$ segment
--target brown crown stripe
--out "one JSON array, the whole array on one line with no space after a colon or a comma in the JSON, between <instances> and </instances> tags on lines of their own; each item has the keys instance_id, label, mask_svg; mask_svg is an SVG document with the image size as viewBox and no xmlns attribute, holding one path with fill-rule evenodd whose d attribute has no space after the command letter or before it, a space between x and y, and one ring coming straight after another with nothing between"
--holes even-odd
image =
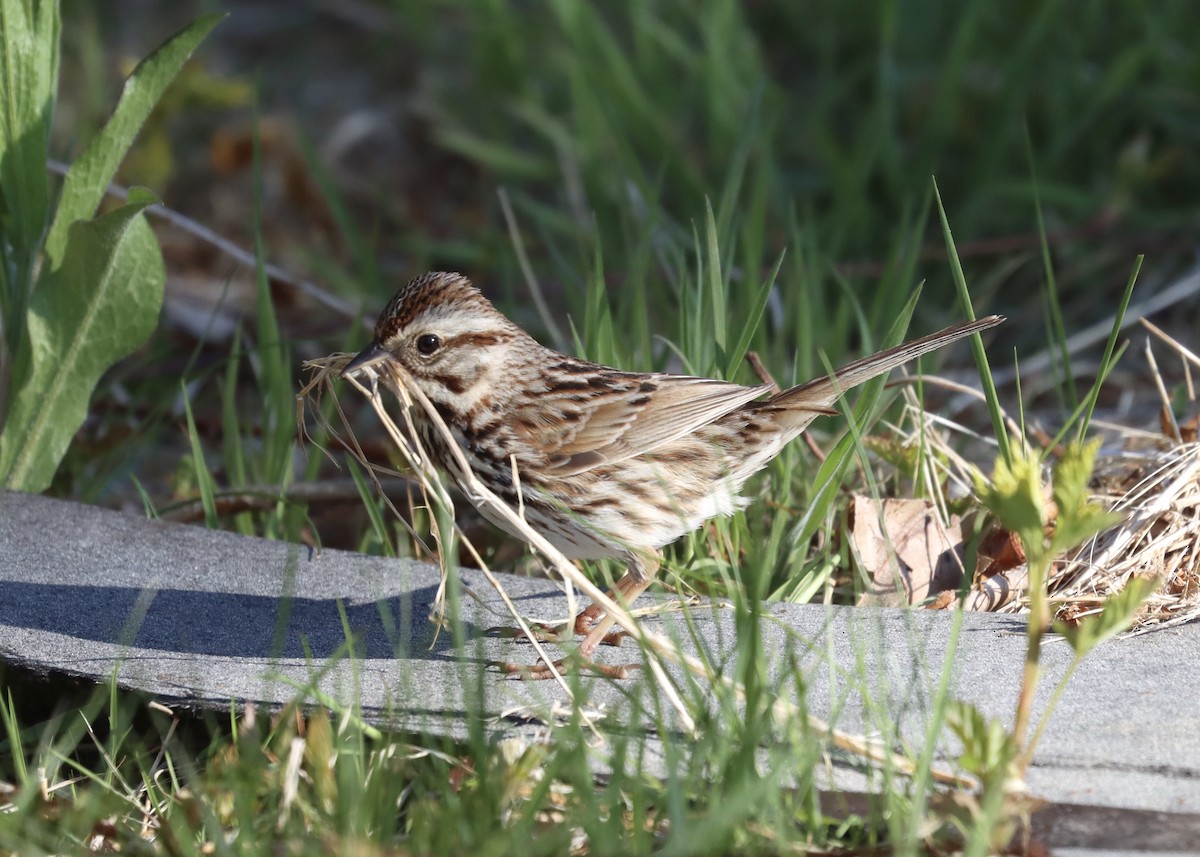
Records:
<instances>
[{"instance_id":1,"label":"brown crown stripe","mask_svg":"<svg viewBox=\"0 0 1200 857\"><path fill-rule=\"evenodd\" d=\"M462 310L473 310L482 315L495 319L500 327L512 327L512 333L506 332L506 337L523 332L497 311L475 286L461 274L444 272L432 272L409 281L389 302L380 316L375 331L375 340L381 343L408 326L423 314L434 308L438 314L445 314L447 309Z\"/></svg>"},{"instance_id":2,"label":"brown crown stripe","mask_svg":"<svg viewBox=\"0 0 1200 857\"><path fill-rule=\"evenodd\" d=\"M392 333L405 327L431 307L451 304L468 305L491 308L480 292L461 275L443 272L431 272L412 280L396 294L385 309L380 319L380 329L387 320Z\"/></svg>"}]
</instances>

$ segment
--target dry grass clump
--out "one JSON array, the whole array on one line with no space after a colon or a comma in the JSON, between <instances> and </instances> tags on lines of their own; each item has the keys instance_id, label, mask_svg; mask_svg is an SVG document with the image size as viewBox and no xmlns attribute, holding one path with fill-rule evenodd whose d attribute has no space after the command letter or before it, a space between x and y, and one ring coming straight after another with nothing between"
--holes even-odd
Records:
<instances>
[{"instance_id":1,"label":"dry grass clump","mask_svg":"<svg viewBox=\"0 0 1200 857\"><path fill-rule=\"evenodd\" d=\"M1160 431L1151 432L1096 421L1105 438L1091 482L1095 499L1120 516L1119 522L1055 562L1048 580L1049 594L1058 619L1074 622L1100 611L1106 599L1121 591L1133 577L1159 580L1156 590L1140 609L1130 634L1180 624L1200 617L1200 462L1199 417L1180 424L1172 415L1168 394L1148 342L1145 353L1163 402ZM967 609L1001 612L1024 612L1029 608L1027 571L1019 540L1010 532L994 527L982 536L972 584L963 604ZM926 486L956 486L963 494L973 482L975 467L956 452L947 436L968 433L959 425L923 411L911 398L906 417L918 428L905 431L903 445L915 445L920 435L930 451L919 479ZM1183 359L1189 403L1196 402L1188 364L1200 366L1200 359L1146 321L1141 322ZM950 607L954 600L945 596L929 606ZM930 504L930 509L944 509L944 501ZM1055 457L1055 449L1046 456L1048 465ZM957 551L960 561L965 552L961 543ZM941 488L925 492L936 498Z\"/></svg>"},{"instance_id":2,"label":"dry grass clump","mask_svg":"<svg viewBox=\"0 0 1200 857\"><path fill-rule=\"evenodd\" d=\"M1124 517L1120 524L1102 533L1055 569L1050 590L1063 618L1077 619L1099 609L1099 602L1117 592L1133 577L1159 579L1160 585L1141 610L1132 633L1180 624L1200 617L1200 443L1197 439L1198 417L1181 424L1175 420L1166 388L1148 340L1144 351L1162 399L1161 435L1110 427L1121 446L1101 458L1096 475L1097 492L1108 500L1111 508ZM1200 358L1148 322L1141 322L1182 358L1189 404L1194 408L1196 399L1188 364L1200 366Z\"/></svg>"}]
</instances>

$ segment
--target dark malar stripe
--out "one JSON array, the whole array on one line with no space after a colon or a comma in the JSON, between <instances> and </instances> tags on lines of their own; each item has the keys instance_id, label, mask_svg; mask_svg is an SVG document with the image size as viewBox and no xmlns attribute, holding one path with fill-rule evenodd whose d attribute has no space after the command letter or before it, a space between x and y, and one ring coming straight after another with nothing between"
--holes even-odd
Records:
<instances>
[{"instance_id":1,"label":"dark malar stripe","mask_svg":"<svg viewBox=\"0 0 1200 857\"><path fill-rule=\"evenodd\" d=\"M440 402L432 402L434 409L437 413L448 426L453 426L459 424L459 416L451 407Z\"/></svg>"},{"instance_id":2,"label":"dark malar stripe","mask_svg":"<svg viewBox=\"0 0 1200 857\"><path fill-rule=\"evenodd\" d=\"M426 376L432 381L440 384L453 394L460 395L468 391L478 384L482 376L482 369L467 377L450 374L433 374Z\"/></svg>"}]
</instances>

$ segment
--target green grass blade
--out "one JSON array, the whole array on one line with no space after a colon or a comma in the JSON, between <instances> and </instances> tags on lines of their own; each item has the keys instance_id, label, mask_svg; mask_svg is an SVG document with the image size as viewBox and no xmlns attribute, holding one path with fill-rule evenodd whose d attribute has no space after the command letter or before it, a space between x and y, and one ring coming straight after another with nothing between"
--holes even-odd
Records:
<instances>
[{"instance_id":1,"label":"green grass blade","mask_svg":"<svg viewBox=\"0 0 1200 857\"><path fill-rule=\"evenodd\" d=\"M76 221L89 218L94 214L116 171L140 129L170 83L198 45L223 18L225 13L214 13L199 17L163 44L140 63L127 80L121 97L109 121L72 165L65 179L59 204L46 241L45 249L51 268L57 267L66 249L70 225Z\"/></svg>"},{"instance_id":2,"label":"green grass blade","mask_svg":"<svg viewBox=\"0 0 1200 857\"><path fill-rule=\"evenodd\" d=\"M241 363L241 328L235 330L230 348L224 381L220 388L222 433L225 479L229 488L238 489L246 487L249 480L249 471L239 410L238 380ZM244 535L257 535L251 514L242 512L234 516L234 529Z\"/></svg>"},{"instance_id":3,"label":"green grass blade","mask_svg":"<svg viewBox=\"0 0 1200 857\"><path fill-rule=\"evenodd\" d=\"M1004 424L1002 411L981 336L977 333L969 338L979 372L981 382L994 432L1004 460L1008 463L1012 461L1009 440ZM976 318L962 267L937 182L933 179L933 187L954 283L964 315L969 322Z\"/></svg>"},{"instance_id":4,"label":"green grass blade","mask_svg":"<svg viewBox=\"0 0 1200 857\"><path fill-rule=\"evenodd\" d=\"M784 260L784 254L781 253L771 271L759 287L736 344L728 353L724 377L733 378L746 354L762 319L766 306Z\"/></svg>"},{"instance_id":5,"label":"green grass blade","mask_svg":"<svg viewBox=\"0 0 1200 857\"><path fill-rule=\"evenodd\" d=\"M1031 174L1031 188L1033 192L1041 258L1045 279L1046 295L1051 335L1058 349L1069 408L1075 408L1079 402L1070 356L1057 281L1051 257L1049 242L1047 238L1040 187L1034 167L1034 154L1027 124L1025 130L1025 139Z\"/></svg>"},{"instance_id":6,"label":"green grass blade","mask_svg":"<svg viewBox=\"0 0 1200 857\"><path fill-rule=\"evenodd\" d=\"M1140 254L1136 259L1116 313L1096 379L1087 396L1084 417L1080 425L1077 437L1081 442L1085 437L1098 399L1101 386L1110 369L1114 351L1132 295L1135 284L1145 257Z\"/></svg>"},{"instance_id":7,"label":"green grass blade","mask_svg":"<svg viewBox=\"0 0 1200 857\"><path fill-rule=\"evenodd\" d=\"M268 534L280 538L293 538L303 516L302 509L289 510L285 505L284 491L293 480L292 454L295 441L295 397L291 372L290 350L280 331L265 266L266 252L263 236L261 153L258 131L255 127L253 164L255 194L253 231L256 263L255 268L256 299L255 310L257 337L253 351L259 390L263 401L261 481L280 486L276 512L268 520Z\"/></svg>"},{"instance_id":8,"label":"green grass blade","mask_svg":"<svg viewBox=\"0 0 1200 857\"><path fill-rule=\"evenodd\" d=\"M103 372L146 340L156 326L163 297L165 270L157 241L142 213L148 201L130 204L94 220L72 225L61 267L46 272L31 299L27 315L26 336L14 372L15 391L4 432L0 436L0 479L12 489L36 492L46 489L76 430L85 420L88 401Z\"/></svg>"},{"instance_id":9,"label":"green grass blade","mask_svg":"<svg viewBox=\"0 0 1200 857\"><path fill-rule=\"evenodd\" d=\"M1051 439L1050 443L1045 444L1045 449L1054 449L1067 438L1073 428L1078 424L1085 411L1092 407L1090 395L1080 402L1064 422L1061 428ZM1097 390L1102 386L1117 363L1124 355L1130 344L1127 340L1116 347L1111 358L1102 367L1104 371L1098 373L1094 385ZM1024 413L1021 417L1022 429L1024 429ZM1017 392L1019 397L1020 391L1018 378L1018 387Z\"/></svg>"},{"instance_id":10,"label":"green grass blade","mask_svg":"<svg viewBox=\"0 0 1200 857\"><path fill-rule=\"evenodd\" d=\"M26 762L26 753L21 731L17 717L18 712L10 689L5 700L0 700L0 721L2 721L7 739L7 746L0 749L10 759L18 783L23 786L29 781L29 774Z\"/></svg>"},{"instance_id":11,"label":"green grass blade","mask_svg":"<svg viewBox=\"0 0 1200 857\"><path fill-rule=\"evenodd\" d=\"M792 543L807 544L820 526L835 498L841 478L852 460L855 449L861 446L861 432L878 402L879 396L886 382L886 377L878 377L862 385L862 392L852 413L847 414L851 429L843 435L818 470L814 483L814 492L807 509L799 524L794 531L798 534ZM919 288L905 305L882 346L886 348L897 344L902 340L916 306L920 293ZM832 374L833 370L831 366L826 369L827 374Z\"/></svg>"},{"instance_id":12,"label":"green grass blade","mask_svg":"<svg viewBox=\"0 0 1200 857\"><path fill-rule=\"evenodd\" d=\"M132 484L138 496L142 503L144 512L147 518L153 520L158 520L160 516L155 502L140 480L135 476L131 478Z\"/></svg>"},{"instance_id":13,"label":"green grass blade","mask_svg":"<svg viewBox=\"0 0 1200 857\"><path fill-rule=\"evenodd\" d=\"M353 457L347 457L346 462L347 469L354 483L362 502L363 509L367 513L371 528L377 539L384 556L394 557L398 554L393 541L391 531L373 491L372 487L368 483L361 468Z\"/></svg>"},{"instance_id":14,"label":"green grass blade","mask_svg":"<svg viewBox=\"0 0 1200 857\"><path fill-rule=\"evenodd\" d=\"M707 308L711 318L711 333L717 349L717 356L722 359L725 355L725 347L727 324L726 305L728 298L721 262L720 244L718 237L717 223L710 200L705 200L705 242L706 284L708 291Z\"/></svg>"},{"instance_id":15,"label":"green grass blade","mask_svg":"<svg viewBox=\"0 0 1200 857\"><path fill-rule=\"evenodd\" d=\"M198 489L205 514L205 523L207 527L215 529L218 525L218 519L215 498L215 482L205 460L203 449L195 423L186 382L181 381L181 394L184 404L188 435Z\"/></svg>"}]
</instances>

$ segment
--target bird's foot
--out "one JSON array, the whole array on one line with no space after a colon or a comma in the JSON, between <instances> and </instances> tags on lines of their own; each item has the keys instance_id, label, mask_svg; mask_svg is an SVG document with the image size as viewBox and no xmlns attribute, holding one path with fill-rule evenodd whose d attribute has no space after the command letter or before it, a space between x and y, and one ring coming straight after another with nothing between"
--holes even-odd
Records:
<instances>
[{"instance_id":1,"label":"bird's foot","mask_svg":"<svg viewBox=\"0 0 1200 857\"><path fill-rule=\"evenodd\" d=\"M519 627L505 626L496 626L486 629L486 636L524 640L530 640L530 634L535 641L542 643L562 644L568 642L575 636L587 637L603 615L603 610L595 616L587 616L590 609L581 612L574 621L560 624L540 623L533 622L528 623L529 635ZM625 638L631 636L627 631L617 628L608 632L598 641L599 645L619 647Z\"/></svg>"},{"instance_id":2,"label":"bird's foot","mask_svg":"<svg viewBox=\"0 0 1200 857\"><path fill-rule=\"evenodd\" d=\"M624 680L631 677L631 670L640 669L640 664L621 664L617 665L601 664L582 656L568 658L563 658L553 662L553 671L550 665L543 661L530 665L507 662L494 661L489 664L498 667L506 676L521 680L545 680L553 678L556 670L561 676L577 668L582 670L591 671L611 679Z\"/></svg>"},{"instance_id":3,"label":"bird's foot","mask_svg":"<svg viewBox=\"0 0 1200 857\"><path fill-rule=\"evenodd\" d=\"M528 633L520 627L506 626L495 626L489 628L484 632L486 636L537 642L559 644L569 642L577 632L573 623L552 624L546 623L528 623Z\"/></svg>"},{"instance_id":4,"label":"bird's foot","mask_svg":"<svg viewBox=\"0 0 1200 857\"><path fill-rule=\"evenodd\" d=\"M587 607L578 613L575 619L574 628L576 634L585 636L590 633L593 629L603 617L605 615L603 609L593 602Z\"/></svg>"},{"instance_id":5,"label":"bird's foot","mask_svg":"<svg viewBox=\"0 0 1200 857\"><path fill-rule=\"evenodd\" d=\"M574 626L575 635L589 637L605 616L605 611L594 602L576 616ZM633 636L629 632L621 628L613 628L596 641L596 645L603 645L617 647L621 646L624 639Z\"/></svg>"}]
</instances>

